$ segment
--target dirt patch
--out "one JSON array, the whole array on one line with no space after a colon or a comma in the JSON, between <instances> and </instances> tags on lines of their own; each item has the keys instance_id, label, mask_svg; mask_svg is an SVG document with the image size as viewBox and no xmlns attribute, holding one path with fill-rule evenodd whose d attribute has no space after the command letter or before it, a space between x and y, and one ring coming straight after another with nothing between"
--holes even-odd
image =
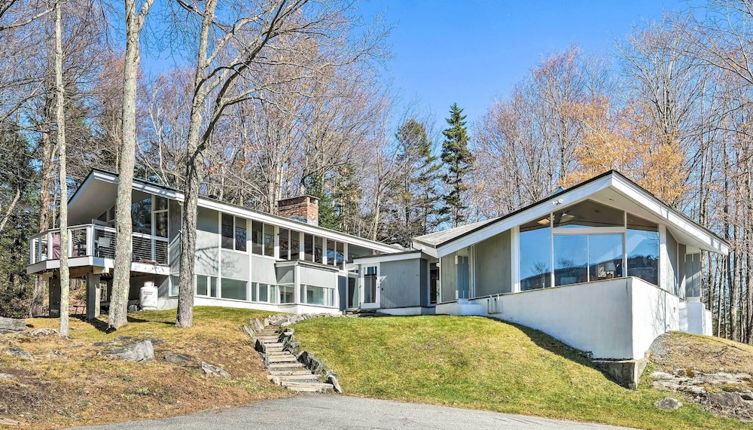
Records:
<instances>
[{"instance_id":1,"label":"dirt patch","mask_svg":"<svg viewBox=\"0 0 753 430\"><path fill-rule=\"evenodd\" d=\"M649 351L651 360L657 367L664 369L676 369L680 368L695 369L704 372L734 372L753 373L753 346L715 337L676 332L671 332L656 338Z\"/></svg>"}]
</instances>

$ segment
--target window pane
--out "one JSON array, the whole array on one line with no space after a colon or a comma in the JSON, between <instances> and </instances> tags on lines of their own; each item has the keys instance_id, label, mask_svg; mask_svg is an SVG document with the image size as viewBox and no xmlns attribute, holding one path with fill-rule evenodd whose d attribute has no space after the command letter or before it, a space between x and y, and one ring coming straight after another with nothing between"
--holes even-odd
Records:
<instances>
[{"instance_id":1,"label":"window pane","mask_svg":"<svg viewBox=\"0 0 753 430\"><path fill-rule=\"evenodd\" d=\"M326 297L327 295L326 291L330 289L325 288L307 285L306 288L306 303L310 304L321 305L325 305L329 306L328 301Z\"/></svg>"},{"instance_id":2,"label":"window pane","mask_svg":"<svg viewBox=\"0 0 753 430\"><path fill-rule=\"evenodd\" d=\"M279 233L279 239L278 237L279 245L279 259L288 260L289 256L289 250L290 246L289 239L289 230L280 228Z\"/></svg>"},{"instance_id":3,"label":"window pane","mask_svg":"<svg viewBox=\"0 0 753 430\"><path fill-rule=\"evenodd\" d=\"M279 303L283 304L286 303L294 303L294 286L279 286L279 294L280 298Z\"/></svg>"},{"instance_id":4,"label":"window pane","mask_svg":"<svg viewBox=\"0 0 753 430\"><path fill-rule=\"evenodd\" d=\"M587 282L588 251L587 247L588 237L584 235L566 236L554 235L554 260L555 286L565 285L583 282Z\"/></svg>"},{"instance_id":5,"label":"window pane","mask_svg":"<svg viewBox=\"0 0 753 430\"><path fill-rule=\"evenodd\" d=\"M278 289L276 285L269 285L269 302L272 303L278 303Z\"/></svg>"},{"instance_id":6,"label":"window pane","mask_svg":"<svg viewBox=\"0 0 753 430\"><path fill-rule=\"evenodd\" d=\"M167 210L168 208L168 200L163 197L156 196L156 205L155 210Z\"/></svg>"},{"instance_id":7,"label":"window pane","mask_svg":"<svg viewBox=\"0 0 753 430\"><path fill-rule=\"evenodd\" d=\"M554 227L564 227L568 228L585 227L624 227L624 212L620 210L589 200L587 200L554 213Z\"/></svg>"},{"instance_id":8,"label":"window pane","mask_svg":"<svg viewBox=\"0 0 753 430\"><path fill-rule=\"evenodd\" d=\"M217 286L217 278L215 277L208 277L209 283L210 283L211 297L218 297Z\"/></svg>"},{"instance_id":9,"label":"window pane","mask_svg":"<svg viewBox=\"0 0 753 430\"><path fill-rule=\"evenodd\" d=\"M227 249L233 249L233 216L226 214L222 214L221 219L221 236L222 234L221 244L222 248Z\"/></svg>"},{"instance_id":10,"label":"window pane","mask_svg":"<svg viewBox=\"0 0 753 430\"><path fill-rule=\"evenodd\" d=\"M521 226L519 239L520 255L520 287L522 291L549 287L551 282L550 253L551 246L550 242L551 238L551 231L548 227L549 223L549 217L543 218Z\"/></svg>"},{"instance_id":11,"label":"window pane","mask_svg":"<svg viewBox=\"0 0 753 430\"><path fill-rule=\"evenodd\" d=\"M242 218L235 218L235 249L239 251L245 252L247 250L246 243L247 238L246 229L246 220Z\"/></svg>"},{"instance_id":12,"label":"window pane","mask_svg":"<svg viewBox=\"0 0 753 430\"><path fill-rule=\"evenodd\" d=\"M344 244L341 242L337 242L336 253L336 265L341 266L344 261Z\"/></svg>"},{"instance_id":13,"label":"window pane","mask_svg":"<svg viewBox=\"0 0 753 430\"><path fill-rule=\"evenodd\" d=\"M304 234L304 259L307 261L313 262L314 260L313 256L314 252L314 243L313 245L314 240L312 234Z\"/></svg>"},{"instance_id":14,"label":"window pane","mask_svg":"<svg viewBox=\"0 0 753 430\"><path fill-rule=\"evenodd\" d=\"M290 249L291 247L290 254L290 260L298 260L300 252L300 236L299 232L295 231L290 231Z\"/></svg>"},{"instance_id":15,"label":"window pane","mask_svg":"<svg viewBox=\"0 0 753 430\"><path fill-rule=\"evenodd\" d=\"M269 256L274 256L274 226L272 225L265 224L263 229L264 235L263 242L264 248L264 255Z\"/></svg>"},{"instance_id":16,"label":"window pane","mask_svg":"<svg viewBox=\"0 0 753 430\"><path fill-rule=\"evenodd\" d=\"M628 276L635 276L655 285L658 285L659 249L659 232L630 229L627 230L627 272Z\"/></svg>"},{"instance_id":17,"label":"window pane","mask_svg":"<svg viewBox=\"0 0 753 430\"><path fill-rule=\"evenodd\" d=\"M221 292L222 298L235 299L242 300L246 300L247 295L246 290L247 283L246 281L223 278Z\"/></svg>"},{"instance_id":18,"label":"window pane","mask_svg":"<svg viewBox=\"0 0 753 430\"><path fill-rule=\"evenodd\" d=\"M132 218L133 232L145 234L151 234L151 200L150 196L140 197L144 194L134 192L134 201L132 203ZM136 198L140 198L140 200L135 200Z\"/></svg>"},{"instance_id":19,"label":"window pane","mask_svg":"<svg viewBox=\"0 0 753 430\"><path fill-rule=\"evenodd\" d=\"M155 214L155 220L156 224L155 231L155 235L159 237L168 238L168 212L160 212Z\"/></svg>"},{"instance_id":20,"label":"window pane","mask_svg":"<svg viewBox=\"0 0 753 430\"><path fill-rule=\"evenodd\" d=\"M263 223L256 221L252 221L252 253L262 255L262 237Z\"/></svg>"},{"instance_id":21,"label":"window pane","mask_svg":"<svg viewBox=\"0 0 753 430\"><path fill-rule=\"evenodd\" d=\"M597 280L610 279L623 276L623 234L610 234L608 235L588 235L589 273L589 280L593 281Z\"/></svg>"},{"instance_id":22,"label":"window pane","mask_svg":"<svg viewBox=\"0 0 753 430\"><path fill-rule=\"evenodd\" d=\"M258 301L263 302L267 302L268 300L268 285L263 283L259 283L258 286L259 286L258 293L259 296Z\"/></svg>"},{"instance_id":23,"label":"window pane","mask_svg":"<svg viewBox=\"0 0 753 430\"><path fill-rule=\"evenodd\" d=\"M327 240L326 243L326 252L327 264L330 265L336 265L335 252L335 242L331 240Z\"/></svg>"},{"instance_id":24,"label":"window pane","mask_svg":"<svg viewBox=\"0 0 753 430\"><path fill-rule=\"evenodd\" d=\"M376 298L377 278L377 270L375 266L370 266L372 267L367 267L364 276L364 303L374 303Z\"/></svg>"},{"instance_id":25,"label":"window pane","mask_svg":"<svg viewBox=\"0 0 753 430\"><path fill-rule=\"evenodd\" d=\"M172 296L178 296L179 292L179 278L180 277L171 275L169 281L169 290L170 288L169 295Z\"/></svg>"},{"instance_id":26,"label":"window pane","mask_svg":"<svg viewBox=\"0 0 753 430\"><path fill-rule=\"evenodd\" d=\"M202 296L206 296L208 293L208 277L206 276L201 275L197 275L197 277L196 284L197 282L196 290L196 294Z\"/></svg>"},{"instance_id":27,"label":"window pane","mask_svg":"<svg viewBox=\"0 0 753 430\"><path fill-rule=\"evenodd\" d=\"M323 254L323 238L316 236L314 238L314 262L318 263L322 263L323 259L322 260Z\"/></svg>"}]
</instances>

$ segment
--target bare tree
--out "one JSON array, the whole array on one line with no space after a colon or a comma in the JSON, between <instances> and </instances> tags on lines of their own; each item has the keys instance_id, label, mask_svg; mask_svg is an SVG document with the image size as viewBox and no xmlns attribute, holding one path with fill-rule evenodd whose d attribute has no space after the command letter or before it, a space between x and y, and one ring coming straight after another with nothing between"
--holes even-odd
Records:
<instances>
[{"instance_id":1,"label":"bare tree","mask_svg":"<svg viewBox=\"0 0 753 430\"><path fill-rule=\"evenodd\" d=\"M144 0L137 11L137 0L125 0L126 28L126 47L123 70L123 80L122 133L117 194L116 215L117 245L116 243L113 283L108 321L109 326L115 329L119 328L127 323L128 294L130 286L130 271L132 255L132 219L131 212L133 179L134 175L136 140L136 106L137 84L140 61L140 33L154 0Z\"/></svg>"}]
</instances>

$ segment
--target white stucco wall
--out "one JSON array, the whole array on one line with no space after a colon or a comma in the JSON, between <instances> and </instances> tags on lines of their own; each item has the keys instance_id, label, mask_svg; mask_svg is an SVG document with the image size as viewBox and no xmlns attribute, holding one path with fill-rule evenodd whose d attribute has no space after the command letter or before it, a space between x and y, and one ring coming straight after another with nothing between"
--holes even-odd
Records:
<instances>
[{"instance_id":1,"label":"white stucco wall","mask_svg":"<svg viewBox=\"0 0 753 430\"><path fill-rule=\"evenodd\" d=\"M632 340L633 358L643 358L654 339L667 331L676 331L680 329L679 319L680 298L638 278L628 278L631 288L632 314Z\"/></svg>"}]
</instances>

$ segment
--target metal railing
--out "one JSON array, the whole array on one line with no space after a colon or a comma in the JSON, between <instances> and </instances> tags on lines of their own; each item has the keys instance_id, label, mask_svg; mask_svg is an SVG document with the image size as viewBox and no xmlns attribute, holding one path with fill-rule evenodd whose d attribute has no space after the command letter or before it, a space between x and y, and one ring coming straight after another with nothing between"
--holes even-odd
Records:
<instances>
[{"instance_id":1,"label":"metal railing","mask_svg":"<svg viewBox=\"0 0 753 430\"><path fill-rule=\"evenodd\" d=\"M115 228L94 224L83 224L69 227L67 250L69 258L92 256L102 258L114 259L117 236ZM168 264L169 258L168 239L133 232L132 239L132 261L163 265ZM42 261L59 259L61 254L60 237L60 229L51 229L33 236L30 242L30 264L34 264Z\"/></svg>"}]
</instances>

